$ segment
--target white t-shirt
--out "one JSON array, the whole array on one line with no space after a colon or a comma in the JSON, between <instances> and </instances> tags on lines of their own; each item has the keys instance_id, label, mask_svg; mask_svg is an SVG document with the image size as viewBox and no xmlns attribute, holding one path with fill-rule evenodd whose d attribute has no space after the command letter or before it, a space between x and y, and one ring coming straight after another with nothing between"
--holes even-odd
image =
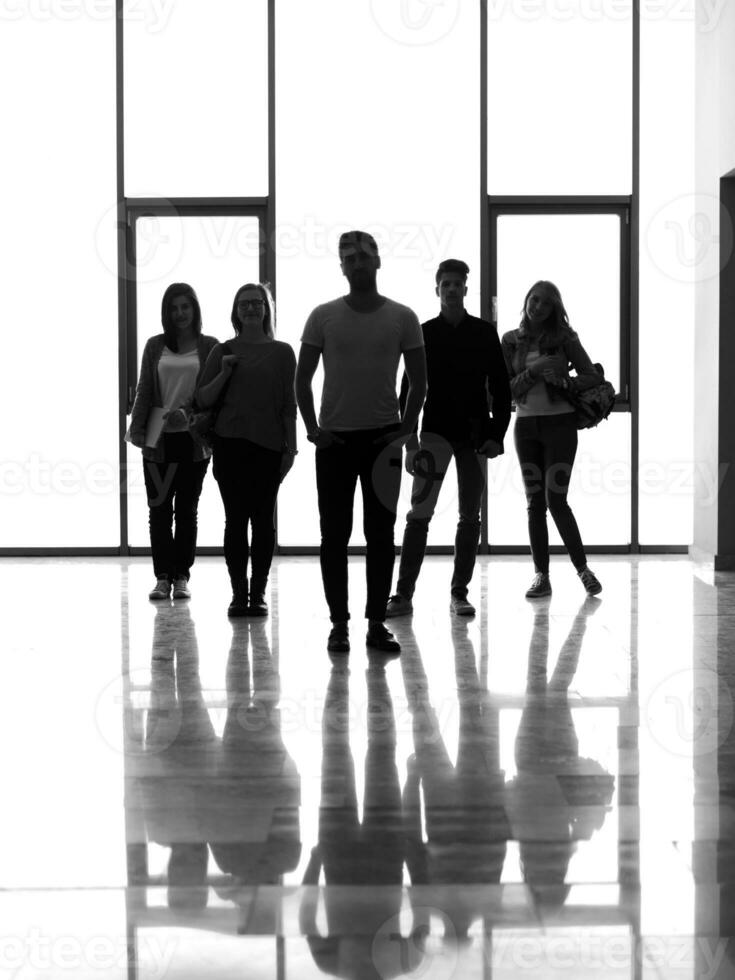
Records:
<instances>
[{"instance_id":1,"label":"white t-shirt","mask_svg":"<svg viewBox=\"0 0 735 980\"><path fill-rule=\"evenodd\" d=\"M316 307L308 317L301 339L304 343L321 349L324 365L324 381L318 424L324 430L341 431L380 428L400 421L399 406L396 388L396 376L402 353L423 346L423 336L417 316L410 308L388 299L377 310L367 313L354 311L342 297Z\"/></svg>"},{"instance_id":2,"label":"white t-shirt","mask_svg":"<svg viewBox=\"0 0 735 980\"><path fill-rule=\"evenodd\" d=\"M158 373L163 409L173 410L191 401L195 390L196 380L200 367L198 349L182 354L171 351L168 347L164 347L158 365ZM184 420L177 416L166 423L164 431L180 431L187 428Z\"/></svg>"}]
</instances>

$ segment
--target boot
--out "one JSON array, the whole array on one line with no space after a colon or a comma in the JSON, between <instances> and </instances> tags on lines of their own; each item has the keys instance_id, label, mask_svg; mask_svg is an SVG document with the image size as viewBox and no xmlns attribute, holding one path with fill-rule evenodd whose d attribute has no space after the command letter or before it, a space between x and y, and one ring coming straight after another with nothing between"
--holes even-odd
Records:
<instances>
[{"instance_id":1,"label":"boot","mask_svg":"<svg viewBox=\"0 0 735 980\"><path fill-rule=\"evenodd\" d=\"M247 579L232 581L233 596L227 612L229 618L244 617L248 615L248 590Z\"/></svg>"},{"instance_id":2,"label":"boot","mask_svg":"<svg viewBox=\"0 0 735 980\"><path fill-rule=\"evenodd\" d=\"M248 610L249 615L255 617L263 617L268 615L268 607L265 598L266 582L252 578L250 584L250 598Z\"/></svg>"}]
</instances>

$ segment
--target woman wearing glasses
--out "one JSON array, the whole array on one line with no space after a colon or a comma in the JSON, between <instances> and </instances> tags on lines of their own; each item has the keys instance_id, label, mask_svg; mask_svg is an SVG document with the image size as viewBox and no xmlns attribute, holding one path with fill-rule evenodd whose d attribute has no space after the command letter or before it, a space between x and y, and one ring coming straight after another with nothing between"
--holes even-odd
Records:
<instances>
[{"instance_id":1,"label":"woman wearing glasses","mask_svg":"<svg viewBox=\"0 0 735 980\"><path fill-rule=\"evenodd\" d=\"M296 452L296 404L294 395L295 355L290 345L274 339L274 310L272 297L267 285L248 283L236 291L231 317L236 338L214 348L207 361L196 398L200 407L217 410L213 441L214 469L225 511L224 551L233 594L228 616L267 616L265 593L275 542L274 510L279 484L292 466ZM251 576L248 588L248 560L251 565ZM252 535L248 543L248 524Z\"/></svg>"}]
</instances>

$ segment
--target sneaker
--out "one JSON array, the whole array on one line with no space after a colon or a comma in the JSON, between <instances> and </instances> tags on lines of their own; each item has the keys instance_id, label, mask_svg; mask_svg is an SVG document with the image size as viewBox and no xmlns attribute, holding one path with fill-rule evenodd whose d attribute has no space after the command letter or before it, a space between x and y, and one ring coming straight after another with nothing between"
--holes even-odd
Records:
<instances>
[{"instance_id":1,"label":"sneaker","mask_svg":"<svg viewBox=\"0 0 735 980\"><path fill-rule=\"evenodd\" d=\"M453 613L459 616L471 617L476 615L476 608L470 603L466 597L460 597L452 596L450 602L450 608Z\"/></svg>"},{"instance_id":2,"label":"sneaker","mask_svg":"<svg viewBox=\"0 0 735 980\"><path fill-rule=\"evenodd\" d=\"M367 646L385 653L399 654L401 649L399 644L391 632L381 623L376 623L368 627L366 638Z\"/></svg>"},{"instance_id":3,"label":"sneaker","mask_svg":"<svg viewBox=\"0 0 735 980\"><path fill-rule=\"evenodd\" d=\"M171 581L166 577L158 577L154 587L149 593L149 600L165 600L170 598L171 590Z\"/></svg>"},{"instance_id":4,"label":"sneaker","mask_svg":"<svg viewBox=\"0 0 735 980\"><path fill-rule=\"evenodd\" d=\"M255 593L251 595L248 610L248 615L255 617L264 617L268 615L268 607L263 593Z\"/></svg>"},{"instance_id":5,"label":"sneaker","mask_svg":"<svg viewBox=\"0 0 735 980\"><path fill-rule=\"evenodd\" d=\"M228 608L227 614L229 618L243 617L247 616L249 611L247 585L243 586L234 586L232 599Z\"/></svg>"},{"instance_id":6,"label":"sneaker","mask_svg":"<svg viewBox=\"0 0 735 980\"><path fill-rule=\"evenodd\" d=\"M578 572L578 574L588 595L593 596L598 594L602 591L602 587L599 581L592 571L586 566Z\"/></svg>"},{"instance_id":7,"label":"sneaker","mask_svg":"<svg viewBox=\"0 0 735 980\"><path fill-rule=\"evenodd\" d=\"M334 623L330 632L327 643L327 650L331 653L348 653L350 650L349 635L347 623Z\"/></svg>"},{"instance_id":8,"label":"sneaker","mask_svg":"<svg viewBox=\"0 0 735 980\"><path fill-rule=\"evenodd\" d=\"M191 593L188 586L188 580L183 576L174 579L173 586L173 599L186 599L191 598Z\"/></svg>"},{"instance_id":9,"label":"sneaker","mask_svg":"<svg viewBox=\"0 0 735 980\"><path fill-rule=\"evenodd\" d=\"M525 594L526 598L538 598L551 595L552 592L549 575L545 573L537 573L534 578L529 588Z\"/></svg>"},{"instance_id":10,"label":"sneaker","mask_svg":"<svg viewBox=\"0 0 735 980\"><path fill-rule=\"evenodd\" d=\"M413 612L412 600L404 597L399 594L395 594L389 598L386 609L386 618L391 618L404 615L411 615Z\"/></svg>"}]
</instances>

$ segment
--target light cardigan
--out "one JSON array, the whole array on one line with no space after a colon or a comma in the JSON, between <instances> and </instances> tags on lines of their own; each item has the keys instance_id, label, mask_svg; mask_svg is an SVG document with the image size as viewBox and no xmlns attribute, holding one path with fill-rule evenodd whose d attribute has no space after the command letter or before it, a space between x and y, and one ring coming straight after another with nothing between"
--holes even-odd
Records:
<instances>
[{"instance_id":1,"label":"light cardigan","mask_svg":"<svg viewBox=\"0 0 735 980\"><path fill-rule=\"evenodd\" d=\"M511 394L516 405L525 403L528 392L540 379L533 375L526 366L526 357L529 345L528 339L519 327L503 334L501 345L510 382ZM583 347L576 332L568 327L559 342L550 348L544 347L541 353L553 351L566 357L567 365L563 375L568 379L569 364L576 373L575 383L579 390L592 387L601 381L589 356ZM551 402L569 401L562 390L552 385L545 384Z\"/></svg>"},{"instance_id":2,"label":"light cardigan","mask_svg":"<svg viewBox=\"0 0 735 980\"><path fill-rule=\"evenodd\" d=\"M130 435L133 442L144 443L146 426L150 409L156 407L163 408L158 372L158 364L166 344L164 335L160 334L148 339L144 348L136 394L130 421ZM201 334L197 341L197 351L199 359L199 370L196 381L198 386L209 353L219 342L216 338ZM142 446L143 457L153 461L164 462L163 438L156 447ZM193 440L193 461L199 461L211 457L211 450L198 441Z\"/></svg>"}]
</instances>

